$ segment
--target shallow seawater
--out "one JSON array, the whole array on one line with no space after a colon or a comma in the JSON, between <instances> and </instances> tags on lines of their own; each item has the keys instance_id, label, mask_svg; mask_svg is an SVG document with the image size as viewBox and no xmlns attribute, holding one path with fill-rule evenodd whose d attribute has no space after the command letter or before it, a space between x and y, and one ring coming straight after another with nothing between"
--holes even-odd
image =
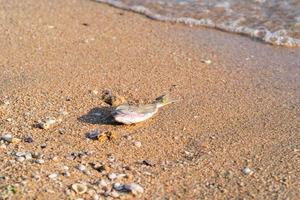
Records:
<instances>
[{"instance_id":1,"label":"shallow seawater","mask_svg":"<svg viewBox=\"0 0 300 200\"><path fill-rule=\"evenodd\" d=\"M219 29L226 31L247 35L251 37L256 38L271 44L287 46L300 46L300 0L96 0L96 1L110 4L116 7L129 10L140 13L157 20L183 23L192 26L199 25Z\"/></svg>"}]
</instances>

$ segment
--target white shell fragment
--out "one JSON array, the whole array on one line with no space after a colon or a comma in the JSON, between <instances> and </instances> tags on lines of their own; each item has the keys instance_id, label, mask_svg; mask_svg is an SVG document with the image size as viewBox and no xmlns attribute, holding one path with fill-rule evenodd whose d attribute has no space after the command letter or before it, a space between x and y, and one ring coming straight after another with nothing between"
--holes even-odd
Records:
<instances>
[{"instance_id":1,"label":"white shell fragment","mask_svg":"<svg viewBox=\"0 0 300 200\"><path fill-rule=\"evenodd\" d=\"M86 193L87 190L87 186L84 184L78 183L76 183L71 186L74 191L78 194L82 194Z\"/></svg>"}]
</instances>

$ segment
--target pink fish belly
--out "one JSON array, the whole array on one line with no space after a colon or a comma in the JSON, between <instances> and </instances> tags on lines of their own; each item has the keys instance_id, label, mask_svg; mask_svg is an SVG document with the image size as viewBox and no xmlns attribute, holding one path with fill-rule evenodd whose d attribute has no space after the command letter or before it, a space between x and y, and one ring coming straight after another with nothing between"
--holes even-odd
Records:
<instances>
[{"instance_id":1,"label":"pink fish belly","mask_svg":"<svg viewBox=\"0 0 300 200\"><path fill-rule=\"evenodd\" d=\"M114 116L114 118L115 120L124 124L129 124L138 123L146 120L150 118L155 114L153 113L149 114L141 115L135 114L137 115L118 114Z\"/></svg>"}]
</instances>

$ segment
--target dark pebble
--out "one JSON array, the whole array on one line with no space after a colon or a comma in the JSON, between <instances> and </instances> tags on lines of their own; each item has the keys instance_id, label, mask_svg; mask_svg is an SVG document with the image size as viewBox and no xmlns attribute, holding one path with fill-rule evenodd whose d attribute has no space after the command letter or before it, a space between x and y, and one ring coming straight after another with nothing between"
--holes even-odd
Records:
<instances>
[{"instance_id":1,"label":"dark pebble","mask_svg":"<svg viewBox=\"0 0 300 200\"><path fill-rule=\"evenodd\" d=\"M24 142L28 143L32 143L33 141L32 137L28 136L23 139L24 141Z\"/></svg>"}]
</instances>

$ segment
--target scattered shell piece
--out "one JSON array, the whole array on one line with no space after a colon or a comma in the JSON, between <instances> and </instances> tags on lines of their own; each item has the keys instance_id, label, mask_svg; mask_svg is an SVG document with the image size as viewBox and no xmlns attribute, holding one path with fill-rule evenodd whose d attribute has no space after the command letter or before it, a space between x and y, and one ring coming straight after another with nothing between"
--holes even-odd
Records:
<instances>
[{"instance_id":1,"label":"scattered shell piece","mask_svg":"<svg viewBox=\"0 0 300 200\"><path fill-rule=\"evenodd\" d=\"M1 136L0 140L2 140L6 142L11 143L13 138L11 134L6 134L2 136Z\"/></svg>"},{"instance_id":2,"label":"scattered shell piece","mask_svg":"<svg viewBox=\"0 0 300 200\"><path fill-rule=\"evenodd\" d=\"M207 59L202 59L201 62L207 64L211 64L213 62L211 60Z\"/></svg>"},{"instance_id":3,"label":"scattered shell piece","mask_svg":"<svg viewBox=\"0 0 300 200\"><path fill-rule=\"evenodd\" d=\"M26 160L28 160L32 159L32 154L30 153L26 153L24 156Z\"/></svg>"},{"instance_id":4,"label":"scattered shell piece","mask_svg":"<svg viewBox=\"0 0 300 200\"><path fill-rule=\"evenodd\" d=\"M86 167L84 165L80 164L77 166L77 169L82 172L85 172L86 171Z\"/></svg>"},{"instance_id":5,"label":"scattered shell piece","mask_svg":"<svg viewBox=\"0 0 300 200\"><path fill-rule=\"evenodd\" d=\"M74 191L78 194L82 194L86 193L88 188L87 187L85 184L77 183L76 183L71 186Z\"/></svg>"},{"instance_id":6,"label":"scattered shell piece","mask_svg":"<svg viewBox=\"0 0 300 200\"><path fill-rule=\"evenodd\" d=\"M124 189L128 192L130 192L135 195L142 194L144 191L143 187L141 185L134 183L129 183L131 184L126 184L124 185Z\"/></svg>"},{"instance_id":7,"label":"scattered shell piece","mask_svg":"<svg viewBox=\"0 0 300 200\"><path fill-rule=\"evenodd\" d=\"M45 161L42 159L37 159L35 162L38 164L43 164Z\"/></svg>"},{"instance_id":8,"label":"scattered shell piece","mask_svg":"<svg viewBox=\"0 0 300 200\"><path fill-rule=\"evenodd\" d=\"M99 172L101 173L102 172L107 170L107 166L103 165L99 163L93 163L92 165L93 169L94 169Z\"/></svg>"},{"instance_id":9,"label":"scattered shell piece","mask_svg":"<svg viewBox=\"0 0 300 200\"><path fill-rule=\"evenodd\" d=\"M38 126L42 129L48 129L58 121L54 118L52 117L48 117L50 118L47 118L41 121L39 121Z\"/></svg>"},{"instance_id":10,"label":"scattered shell piece","mask_svg":"<svg viewBox=\"0 0 300 200\"><path fill-rule=\"evenodd\" d=\"M51 179L56 179L58 175L59 174L53 173L47 176Z\"/></svg>"},{"instance_id":11,"label":"scattered shell piece","mask_svg":"<svg viewBox=\"0 0 300 200\"><path fill-rule=\"evenodd\" d=\"M137 141L136 142L135 140L134 145L139 148L142 146L141 142Z\"/></svg>"},{"instance_id":12,"label":"scattered shell piece","mask_svg":"<svg viewBox=\"0 0 300 200\"><path fill-rule=\"evenodd\" d=\"M131 140L132 138L132 136L130 135L126 135L123 137L127 140Z\"/></svg>"},{"instance_id":13,"label":"scattered shell piece","mask_svg":"<svg viewBox=\"0 0 300 200\"><path fill-rule=\"evenodd\" d=\"M250 168L246 167L243 169L242 168L242 172L246 175L251 175L253 172Z\"/></svg>"},{"instance_id":14,"label":"scattered shell piece","mask_svg":"<svg viewBox=\"0 0 300 200\"><path fill-rule=\"evenodd\" d=\"M99 185L103 187L105 187L109 184L103 179L102 178L99 182Z\"/></svg>"},{"instance_id":15,"label":"scattered shell piece","mask_svg":"<svg viewBox=\"0 0 300 200\"><path fill-rule=\"evenodd\" d=\"M125 98L121 96L116 94L114 96L110 90L104 90L102 93L102 100L106 103L114 107L115 107L122 104L126 102Z\"/></svg>"},{"instance_id":16,"label":"scattered shell piece","mask_svg":"<svg viewBox=\"0 0 300 200\"><path fill-rule=\"evenodd\" d=\"M64 169L63 175L67 177L70 177L71 175L69 171L69 167L67 166L63 166L63 171Z\"/></svg>"},{"instance_id":17,"label":"scattered shell piece","mask_svg":"<svg viewBox=\"0 0 300 200\"><path fill-rule=\"evenodd\" d=\"M117 174L114 173L110 173L108 176L109 179L112 180L116 179L117 178Z\"/></svg>"},{"instance_id":18,"label":"scattered shell piece","mask_svg":"<svg viewBox=\"0 0 300 200\"><path fill-rule=\"evenodd\" d=\"M24 157L26 153L24 152L17 152L16 151L15 156L20 157Z\"/></svg>"},{"instance_id":19,"label":"scattered shell piece","mask_svg":"<svg viewBox=\"0 0 300 200\"><path fill-rule=\"evenodd\" d=\"M90 90L90 93L94 94L92 95L97 95L98 93L98 91L96 90Z\"/></svg>"},{"instance_id":20,"label":"scattered shell piece","mask_svg":"<svg viewBox=\"0 0 300 200\"><path fill-rule=\"evenodd\" d=\"M114 189L118 191L120 191L124 190L124 184L118 183L114 183L113 186Z\"/></svg>"},{"instance_id":21,"label":"scattered shell piece","mask_svg":"<svg viewBox=\"0 0 300 200\"><path fill-rule=\"evenodd\" d=\"M33 141L32 137L31 136L28 136L24 137L23 141L27 143L32 143Z\"/></svg>"}]
</instances>

